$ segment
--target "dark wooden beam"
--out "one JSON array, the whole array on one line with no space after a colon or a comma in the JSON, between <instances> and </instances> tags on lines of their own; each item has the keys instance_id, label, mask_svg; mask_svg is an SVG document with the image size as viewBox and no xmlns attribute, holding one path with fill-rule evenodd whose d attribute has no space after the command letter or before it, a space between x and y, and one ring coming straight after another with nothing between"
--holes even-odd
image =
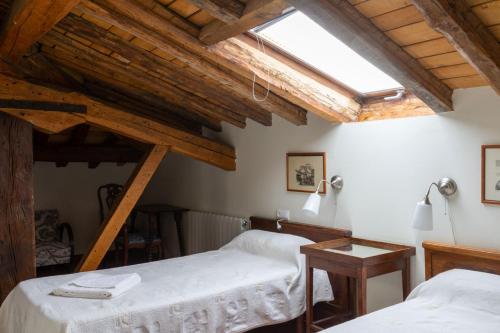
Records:
<instances>
[{"instance_id":1,"label":"dark wooden beam","mask_svg":"<svg viewBox=\"0 0 500 333\"><path fill-rule=\"evenodd\" d=\"M427 23L434 29L442 33L448 40L460 53L496 91L500 95L500 45L494 35L475 13L474 13L465 0L412 0L413 3L423 15Z\"/></svg>"},{"instance_id":2,"label":"dark wooden beam","mask_svg":"<svg viewBox=\"0 0 500 333\"><path fill-rule=\"evenodd\" d=\"M452 90L431 73L424 68L412 57L374 25L371 21L357 10L349 1L341 0L287 0L289 4L301 11L319 24L333 35L380 69L392 77L424 102L436 112L450 111L453 107L452 98Z\"/></svg>"},{"instance_id":3,"label":"dark wooden beam","mask_svg":"<svg viewBox=\"0 0 500 333\"><path fill-rule=\"evenodd\" d=\"M87 112L87 107L84 105L73 104L67 103L60 103L41 101L2 99L0 99L0 109L25 109L45 111L54 111L72 113L76 113L83 114Z\"/></svg>"},{"instance_id":4,"label":"dark wooden beam","mask_svg":"<svg viewBox=\"0 0 500 333\"><path fill-rule=\"evenodd\" d=\"M122 164L125 163L137 163L145 152L126 146L112 145L95 145L73 144L48 144L40 146L35 145L34 150L34 161L39 162L53 162L60 167L64 167L69 163L105 163L105 162Z\"/></svg>"},{"instance_id":5,"label":"dark wooden beam","mask_svg":"<svg viewBox=\"0 0 500 333\"><path fill-rule=\"evenodd\" d=\"M72 132L70 138L68 142L69 143L73 145L80 145L85 143L87 137L90 130L90 126L87 124L82 124L75 127Z\"/></svg>"},{"instance_id":6,"label":"dark wooden beam","mask_svg":"<svg viewBox=\"0 0 500 333\"><path fill-rule=\"evenodd\" d=\"M33 180L32 126L28 123L5 114L0 114L0 305L10 291L21 281L36 277L35 264L35 254Z\"/></svg>"},{"instance_id":7,"label":"dark wooden beam","mask_svg":"<svg viewBox=\"0 0 500 333\"><path fill-rule=\"evenodd\" d=\"M239 20L232 22L214 21L203 27L199 35L199 40L208 45L215 44L219 42L244 33L273 19L281 15L286 9L290 7L284 0L249 0L243 13L243 14Z\"/></svg>"},{"instance_id":8,"label":"dark wooden beam","mask_svg":"<svg viewBox=\"0 0 500 333\"><path fill-rule=\"evenodd\" d=\"M188 0L194 4L201 9L205 10L212 16L224 22L231 23L237 21L242 15L245 8L244 4L237 0Z\"/></svg>"},{"instance_id":9,"label":"dark wooden beam","mask_svg":"<svg viewBox=\"0 0 500 333\"><path fill-rule=\"evenodd\" d=\"M66 16L80 0L15 0L12 5L9 16L3 25L3 29L0 33L0 55L4 56L11 60L16 61L28 51L31 46L50 30L65 16Z\"/></svg>"},{"instance_id":10,"label":"dark wooden beam","mask_svg":"<svg viewBox=\"0 0 500 333\"><path fill-rule=\"evenodd\" d=\"M87 124L76 125L72 132L67 144L74 146L83 145L90 130L90 126ZM70 161L69 159L64 159L62 154L59 155L60 159L55 160L56 167L66 167ZM46 147L46 145L42 145L42 148L48 149L50 147ZM35 155L35 161L37 161L36 154ZM36 152L37 147L35 147ZM61 145L56 145L59 146Z\"/></svg>"}]
</instances>

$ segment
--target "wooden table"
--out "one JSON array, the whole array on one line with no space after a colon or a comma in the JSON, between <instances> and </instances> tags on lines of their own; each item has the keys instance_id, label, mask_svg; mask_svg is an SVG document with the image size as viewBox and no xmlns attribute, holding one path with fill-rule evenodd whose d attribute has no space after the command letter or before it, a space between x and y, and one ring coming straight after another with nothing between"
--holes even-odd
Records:
<instances>
[{"instance_id":1,"label":"wooden table","mask_svg":"<svg viewBox=\"0 0 500 333\"><path fill-rule=\"evenodd\" d=\"M403 299L407 297L411 290L410 263L411 256L415 255L415 247L401 245L355 238L342 238L338 239L302 246L301 253L305 254L307 270L306 275L307 290L306 295L306 333L317 331L327 328L314 323L313 318L313 269L320 269L335 274L346 276L355 282L354 292L352 296L356 304L356 316L366 315L366 294L367 278L401 270L403 283Z\"/></svg>"},{"instance_id":2,"label":"wooden table","mask_svg":"<svg viewBox=\"0 0 500 333\"><path fill-rule=\"evenodd\" d=\"M136 216L139 212L148 216L149 228L152 228L152 224L156 224L158 229L158 233L161 235L160 227L161 223L161 213L173 213L174 218L176 225L176 229L179 243L179 247L180 255L183 256L185 251L182 239L182 213L189 210L187 209L178 207L164 204L146 204L136 206L133 211L134 217L133 215L134 220Z\"/></svg>"}]
</instances>

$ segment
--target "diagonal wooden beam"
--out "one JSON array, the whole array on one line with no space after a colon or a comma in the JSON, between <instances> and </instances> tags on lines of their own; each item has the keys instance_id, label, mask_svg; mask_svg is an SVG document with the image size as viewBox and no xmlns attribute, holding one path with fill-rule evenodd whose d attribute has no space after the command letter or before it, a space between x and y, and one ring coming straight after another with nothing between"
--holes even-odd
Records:
<instances>
[{"instance_id":1,"label":"diagonal wooden beam","mask_svg":"<svg viewBox=\"0 0 500 333\"><path fill-rule=\"evenodd\" d=\"M215 44L219 42L241 34L246 32L275 18L281 15L286 9L290 7L284 0L252 0L248 1L242 16L239 20L229 23L221 21L214 21L205 26L201 31L199 35L199 40L208 45Z\"/></svg>"},{"instance_id":2,"label":"diagonal wooden beam","mask_svg":"<svg viewBox=\"0 0 500 333\"><path fill-rule=\"evenodd\" d=\"M491 31L483 24L481 20L471 9L465 0L412 0L412 2L423 15L427 23L434 29L442 33L448 40L460 53L500 95L500 45Z\"/></svg>"},{"instance_id":3,"label":"diagonal wooden beam","mask_svg":"<svg viewBox=\"0 0 500 333\"><path fill-rule=\"evenodd\" d=\"M120 198L112 208L109 215L103 224L97 236L88 253L82 259L76 271L82 272L96 270L126 221L143 192L169 149L167 146L156 145L146 154L141 162L137 166L127 184Z\"/></svg>"},{"instance_id":4,"label":"diagonal wooden beam","mask_svg":"<svg viewBox=\"0 0 500 333\"><path fill-rule=\"evenodd\" d=\"M7 98L19 100L32 100L56 102L70 102L87 105L87 113L81 114L58 112L36 111L38 110L1 109L0 112L8 113L31 123L36 127L46 132L56 132L55 127L59 126L59 131L68 128L85 123L103 128L134 140L149 144L171 146L171 150L198 160L208 163L226 170L236 170L236 155L233 147L175 128L148 118L132 114L92 99L83 94L45 87L0 74L0 98ZM47 115L52 117L48 120Z\"/></svg>"},{"instance_id":5,"label":"diagonal wooden beam","mask_svg":"<svg viewBox=\"0 0 500 333\"><path fill-rule=\"evenodd\" d=\"M213 59L208 58L209 52L198 40L180 29L160 15L135 1L125 0L96 0L92 2L84 1L85 5L78 8L86 13L118 27L157 47L161 50L171 55L190 67L225 86L231 89L239 96L253 102L252 83L247 78L243 78L231 69L226 68ZM303 125L307 123L306 110L282 98L271 92L265 101L260 102L261 107L284 118L297 125ZM267 94L264 88L257 84L256 91L259 96Z\"/></svg>"},{"instance_id":6,"label":"diagonal wooden beam","mask_svg":"<svg viewBox=\"0 0 500 333\"><path fill-rule=\"evenodd\" d=\"M74 6L79 3L79 0L15 0L12 5L9 16L3 25L3 29L0 33L0 55L4 56L15 62L30 49L29 48L71 11Z\"/></svg>"},{"instance_id":7,"label":"diagonal wooden beam","mask_svg":"<svg viewBox=\"0 0 500 333\"><path fill-rule=\"evenodd\" d=\"M244 4L237 0L190 0L188 1L194 4L201 9L205 10L212 16L224 22L231 23L237 21L243 14L245 8Z\"/></svg>"},{"instance_id":8,"label":"diagonal wooden beam","mask_svg":"<svg viewBox=\"0 0 500 333\"><path fill-rule=\"evenodd\" d=\"M341 0L286 0L292 5L315 21L325 29L373 64L392 77L407 89L423 101L436 112L450 111L453 107L452 98L452 90L431 73L424 68L412 57L374 25L371 21L357 10L349 1Z\"/></svg>"}]
</instances>

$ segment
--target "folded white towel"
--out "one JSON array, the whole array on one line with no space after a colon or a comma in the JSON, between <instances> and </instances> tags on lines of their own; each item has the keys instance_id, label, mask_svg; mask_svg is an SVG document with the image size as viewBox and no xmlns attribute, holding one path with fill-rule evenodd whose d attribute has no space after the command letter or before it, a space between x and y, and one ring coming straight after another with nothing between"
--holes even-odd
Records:
<instances>
[{"instance_id":1,"label":"folded white towel","mask_svg":"<svg viewBox=\"0 0 500 333\"><path fill-rule=\"evenodd\" d=\"M58 296L97 299L109 299L120 295L129 290L141 282L141 278L137 273L114 275L108 275L96 273L89 273L67 283L60 287L52 291L52 294Z\"/></svg>"}]
</instances>

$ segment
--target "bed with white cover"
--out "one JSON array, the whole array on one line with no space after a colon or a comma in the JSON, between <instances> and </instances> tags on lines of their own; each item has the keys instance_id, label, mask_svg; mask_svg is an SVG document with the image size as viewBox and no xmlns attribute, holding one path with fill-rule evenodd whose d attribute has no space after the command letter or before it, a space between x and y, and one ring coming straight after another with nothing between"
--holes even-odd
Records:
<instances>
[{"instance_id":1,"label":"bed with white cover","mask_svg":"<svg viewBox=\"0 0 500 333\"><path fill-rule=\"evenodd\" d=\"M0 309L0 333L88 333L123 332L138 333L181 332L242 332L254 328L292 320L305 312L305 285L304 258L299 253L299 246L313 242L301 237L256 230L252 230L244 233L219 250L178 258L99 271L108 274L138 273L142 279L142 283L121 296L108 300L98 300L61 297L50 295L51 291L85 273L74 274L34 279L22 282L10 293ZM315 302L334 299L326 272L316 271L314 289Z\"/></svg>"},{"instance_id":2,"label":"bed with white cover","mask_svg":"<svg viewBox=\"0 0 500 333\"><path fill-rule=\"evenodd\" d=\"M405 302L369 314L323 331L321 333L357 333L362 332L381 333L500 333L500 275L462 269L453 269L439 274L415 288Z\"/></svg>"}]
</instances>

